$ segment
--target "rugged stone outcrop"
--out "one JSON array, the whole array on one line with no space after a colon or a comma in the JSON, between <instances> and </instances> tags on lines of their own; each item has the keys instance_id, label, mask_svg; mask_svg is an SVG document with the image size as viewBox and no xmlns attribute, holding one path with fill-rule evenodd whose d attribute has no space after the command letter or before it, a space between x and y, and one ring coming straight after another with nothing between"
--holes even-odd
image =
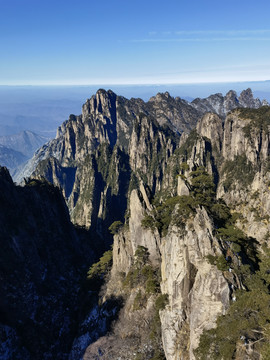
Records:
<instances>
[{"instance_id":1,"label":"rugged stone outcrop","mask_svg":"<svg viewBox=\"0 0 270 360\"><path fill-rule=\"evenodd\" d=\"M127 148L135 119L141 114L147 115L154 119L162 126L167 126L177 133L188 132L194 127L201 116L207 112L213 112L224 118L228 112L238 107L249 107L256 108L267 104L266 100L262 102L258 99L254 99L250 89L243 91L238 99L237 94L233 91L228 92L224 98L221 94L212 95L204 99L197 98L190 103L178 97L174 98L167 92L163 94L159 93L153 97L146 103L142 100L133 98L129 100L123 97L118 96L111 91L107 91L101 89L84 104L82 110L82 115L78 116L71 115L68 121L65 122L59 127L56 139L51 141L49 146L44 146L25 167L26 168L15 175L15 181L21 181L23 177L30 176L40 161L45 158L54 157L61 162L62 165L66 166L73 160L80 161L95 148L100 144L108 142L112 148L117 142L120 147Z\"/></svg>"},{"instance_id":2,"label":"rugged stone outcrop","mask_svg":"<svg viewBox=\"0 0 270 360\"><path fill-rule=\"evenodd\" d=\"M153 205L138 192L134 190L130 197L130 209L135 208L137 216L132 215L129 221L129 230L121 231L115 236L112 278L116 279L118 273L126 272L132 265L135 253L136 246L141 245L148 247L150 254L160 254L161 268L161 291L168 296L169 303L160 313L163 343L166 359L175 360L195 359L194 351L199 344L200 336L204 330L214 328L218 316L227 312L230 305L230 300L236 299L231 290L242 289L241 282L228 266L226 271L209 262L209 258L221 258L226 254L235 254L229 245L216 237L216 227L204 208L197 208L195 216L186 221L181 228L171 224L166 235L161 237L159 241L153 241L156 230L144 229L140 224L142 209L147 213L153 211ZM269 107L259 110L234 111L228 115L223 128L222 119L213 114L207 114L198 122L195 135L192 133L168 161L173 163L184 161L184 174L179 176L174 194L189 196L192 187L188 186L193 170L203 165L213 175L218 187L218 197L223 198L234 212L238 211L241 215L237 221L237 225L244 230L246 234L262 242L266 240L269 229L267 214L269 203L268 185L269 187L268 158L269 140L268 115ZM251 346L241 350L241 356L250 356L256 358L257 353ZM173 176L172 166L168 165L169 177ZM229 255L234 257L235 267L239 260L236 255ZM239 163L239 157L246 155L244 161ZM231 185L228 181L228 175L232 175ZM114 288L110 282L110 292ZM176 184L171 178L170 184ZM164 192L167 186L161 186ZM163 180L168 179L166 173Z\"/></svg>"},{"instance_id":3,"label":"rugged stone outcrop","mask_svg":"<svg viewBox=\"0 0 270 360\"><path fill-rule=\"evenodd\" d=\"M208 98L204 99L197 98L191 102L191 105L199 111L202 116L203 113L210 112L215 113L220 116L224 119L228 113L232 110L240 107L247 108L253 108L255 109L268 104L266 100L261 101L259 98L254 99L251 88L242 91L238 98L236 91L230 90L224 97L220 94L210 95Z\"/></svg>"},{"instance_id":4,"label":"rugged stone outcrop","mask_svg":"<svg viewBox=\"0 0 270 360\"><path fill-rule=\"evenodd\" d=\"M153 231L150 229L146 229L142 227L141 223L144 217L148 204L148 198L143 196L144 190L141 184L141 190L133 190L130 195L129 203L130 211L130 215L128 223L129 225L129 230L121 232L115 236L114 249L113 251L114 259L112 270L112 274L115 274L119 272L126 272L131 266L136 251L139 246L143 246L147 248L149 252L151 262L156 265L160 262L160 236L158 231Z\"/></svg>"},{"instance_id":5,"label":"rugged stone outcrop","mask_svg":"<svg viewBox=\"0 0 270 360\"><path fill-rule=\"evenodd\" d=\"M162 279L161 287L163 293L169 294L169 303L166 308L161 313L161 320L164 349L167 360L184 359L194 359L193 350L199 345L199 338L204 329L209 329L215 326L215 322L219 314L224 314L229 305L229 298L230 292L228 284L221 271L217 270L216 266L211 266L207 260L207 255L216 255L221 253L217 239L213 236L213 225L204 208L198 211L194 219L187 222L186 226L180 230L175 227L170 228L169 232L162 241L161 251L162 265L161 263Z\"/></svg>"},{"instance_id":6,"label":"rugged stone outcrop","mask_svg":"<svg viewBox=\"0 0 270 360\"><path fill-rule=\"evenodd\" d=\"M143 180L153 193L160 190L168 161L174 152L179 143L179 134L190 131L206 111L213 111L224 117L227 112L237 106L250 106L257 107L262 104L253 98L252 92L249 88L237 98L237 94L231 91L224 97L219 94L213 95L206 99L197 99L190 103L179 98L172 98L169 93L158 94L146 103L139 99L126 99L109 91L100 90L83 105L81 116L71 115L68 121L64 122L58 130L56 138L41 148L26 166L24 171L15 178L18 182L23 177L44 177L55 185L61 187L66 198L73 221L81 225L97 229L106 228L116 219L123 221L127 200L129 183ZM198 131L208 138L215 135L209 132L218 130L218 139L212 144L217 150L221 150L221 121L217 127L210 125L217 120L217 115L205 115L210 123L203 119L203 127L198 123ZM193 159L198 165L201 161L203 151L208 145L200 140L194 150ZM108 233L98 230L100 238L108 239ZM119 205L110 210L107 205L119 200ZM108 176L113 168L117 170L113 176ZM116 217L108 218L107 213L113 213Z\"/></svg>"},{"instance_id":7,"label":"rugged stone outcrop","mask_svg":"<svg viewBox=\"0 0 270 360\"><path fill-rule=\"evenodd\" d=\"M198 122L196 128L197 131L200 135L209 139L211 139L211 146L216 150L214 151L220 152L222 147L223 139L223 127L221 118L217 115L212 113L208 113L202 117Z\"/></svg>"}]
</instances>

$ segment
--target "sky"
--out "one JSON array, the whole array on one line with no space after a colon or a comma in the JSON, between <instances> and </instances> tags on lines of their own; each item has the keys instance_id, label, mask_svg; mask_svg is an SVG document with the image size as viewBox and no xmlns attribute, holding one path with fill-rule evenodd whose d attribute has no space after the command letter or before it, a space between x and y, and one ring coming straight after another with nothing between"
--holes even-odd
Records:
<instances>
[{"instance_id":1,"label":"sky","mask_svg":"<svg viewBox=\"0 0 270 360\"><path fill-rule=\"evenodd\" d=\"M59 85L124 84L174 84L216 82L261 81L270 79L270 0L245 1L239 0L214 1L210 0L181 1L123 0L104 0L100 1L86 0L0 0L0 85Z\"/></svg>"}]
</instances>

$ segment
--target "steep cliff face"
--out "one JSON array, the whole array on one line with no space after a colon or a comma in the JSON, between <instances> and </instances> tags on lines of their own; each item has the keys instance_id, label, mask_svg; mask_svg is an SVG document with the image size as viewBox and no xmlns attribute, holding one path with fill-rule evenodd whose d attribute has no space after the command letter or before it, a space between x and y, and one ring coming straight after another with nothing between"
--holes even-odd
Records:
<instances>
[{"instance_id":1,"label":"steep cliff face","mask_svg":"<svg viewBox=\"0 0 270 360\"><path fill-rule=\"evenodd\" d=\"M222 153L223 160L220 169L220 180L218 188L218 196L221 197L237 211L241 213L243 217L239 222L245 231L250 235L262 241L269 231L268 215L269 209L269 198L268 194L269 176L269 107L263 107L255 111L249 110L238 110L229 115L226 120L224 126Z\"/></svg>"},{"instance_id":2,"label":"steep cliff face","mask_svg":"<svg viewBox=\"0 0 270 360\"><path fill-rule=\"evenodd\" d=\"M253 99L252 91L249 89L242 93L238 99L236 93L231 91L223 98L219 93L206 99L196 99L191 104L179 98L170 97L169 93L158 94L146 103L139 99L126 99L109 91L100 90L82 106L82 115L78 116L71 115L68 121L64 122L58 130L56 139L40 149L26 166L24 171L15 177L17 181L32 174L33 177L44 177L63 189L63 194L67 199L69 208L73 221L90 228L92 224L95 228L107 227L107 222L111 222L117 219L123 220L125 210L116 208L115 218L107 219L103 211L102 220L98 214L103 210L107 208L106 204L112 203L112 198L117 199L121 198L120 204L126 203L127 191L117 192L118 183L122 183L121 187L127 188L131 177L142 179L154 192L160 189L166 166L179 141L179 133L188 132L193 128L201 116L207 111L214 111L223 117L230 110L238 106L249 106L256 107L261 106L261 101ZM110 180L104 172L104 168L108 173L115 162L117 172ZM109 237L105 232L101 237ZM198 150L195 156L199 159ZM96 206L91 206L94 200ZM101 226L104 220L106 226Z\"/></svg>"},{"instance_id":3,"label":"steep cliff face","mask_svg":"<svg viewBox=\"0 0 270 360\"><path fill-rule=\"evenodd\" d=\"M187 163L191 166L195 163L194 152L198 153L198 143L207 142L210 150L211 156L207 156L207 149L200 152L199 158L201 162L200 164L206 167L211 174L211 168L216 173L217 189L217 197L223 199L244 217L242 225L246 223L245 230L252 236L259 237L262 241L263 235L258 235L254 227L253 234L248 232L255 226L256 221L265 228L259 232L266 234L268 227L267 214L268 210L269 158L269 107L267 106L256 110L246 109L237 109L228 114L223 125L221 120L218 116L211 114L206 114L198 123L196 128L197 132L197 140L193 142L187 158ZM252 220L248 228L248 218Z\"/></svg>"},{"instance_id":4,"label":"steep cliff face","mask_svg":"<svg viewBox=\"0 0 270 360\"><path fill-rule=\"evenodd\" d=\"M100 268L99 280L106 279L98 301L97 291L90 288L86 300L90 305L80 313L80 324L70 355L70 359L85 358L115 359L118 355L124 359L165 359L170 360L205 359L202 339L208 339L205 334L213 336L216 323L219 334L222 313L226 317L236 300L252 288L248 282L259 269L260 244L269 242L269 147L269 107L254 99L250 90L242 92L239 98L232 90L223 98L219 93L201 101L197 99L190 104L178 98L174 99L167 93L158 95L146 103L138 99L127 100L112 93L101 90L83 105L82 116L73 116L59 128L57 138L40 150L35 159L37 166L32 176L40 179L44 177L61 188L66 199L73 223L88 227L99 249L108 249L112 236L108 230L110 224L114 234L113 263L110 273L99 264L90 271L91 282L94 270ZM264 338L252 336L247 329L239 329L232 341L233 353L256 358L259 350L254 345L246 346L240 351L239 339L242 335L249 344L263 342ZM8 329L12 340L12 329Z\"/></svg>"},{"instance_id":5,"label":"steep cliff face","mask_svg":"<svg viewBox=\"0 0 270 360\"><path fill-rule=\"evenodd\" d=\"M162 282L161 284L162 292L169 295L169 303L166 308L161 313L161 320L164 349L167 360L182 359L194 359L193 350L198 346L200 336L204 329L209 329L214 327L218 315L224 314L229 305L230 293L229 286L222 272L212 265L207 261L207 256L221 255L221 250L217 240L213 234L213 226L205 209L197 210L197 213L193 219L188 221L185 227L180 230L175 227L171 227L167 235L162 242L161 251L162 265L161 263L162 277Z\"/></svg>"},{"instance_id":6,"label":"steep cliff face","mask_svg":"<svg viewBox=\"0 0 270 360\"><path fill-rule=\"evenodd\" d=\"M6 168L0 168L0 225L1 229L0 240L2 250L0 258L1 297L0 304L0 357L4 359L67 359L76 329L76 320L78 308L78 293L81 280L84 276L85 268L93 261L94 255L91 246L89 235L75 229L69 219L68 211L59 190L48 183L34 180L30 182L23 188L15 186Z\"/></svg>"},{"instance_id":7,"label":"steep cliff face","mask_svg":"<svg viewBox=\"0 0 270 360\"><path fill-rule=\"evenodd\" d=\"M173 130L177 132L189 132L195 125L200 114L201 113L188 102L178 97L174 98L170 96L168 92L163 93L165 94L159 93L155 96L151 98L147 104L148 113L152 115L161 125L167 125Z\"/></svg>"},{"instance_id":8,"label":"steep cliff face","mask_svg":"<svg viewBox=\"0 0 270 360\"><path fill-rule=\"evenodd\" d=\"M142 183L129 196L129 218L124 227L114 238L113 263L111 279L107 285L107 293L123 294L123 277L128 278L136 257L136 249L141 246L148 248L152 265L161 264L160 288L163 295L167 295L167 301L160 313L163 348L167 360L195 359L196 349L203 349L200 341L201 335L215 327L220 315L225 315L240 295L247 291L245 271L250 268L251 274L256 266L256 251L259 252L258 242L266 241L269 229L267 213L269 200L268 187L269 183L268 164L269 135L268 120L269 107L256 110L235 110L227 115L224 125L221 118L214 114L206 114L198 123L195 132L191 133L167 161L167 165L160 188L161 192L153 198L153 192L148 193ZM234 357L257 359L259 350L254 345L259 339L247 334L247 330L240 330L235 343ZM141 309L131 309L136 293L133 289L127 296L123 312L125 316L118 321L121 328L126 320L125 330L135 337L128 324L138 314L142 315ZM120 334L116 331L109 341L111 348L115 353ZM102 342L95 343L87 351L93 355L98 346L107 350L104 337ZM202 172L202 168L207 170L214 180L217 188L217 197L213 192L207 173ZM245 340L244 346L237 342L240 337ZM137 354L129 354L129 358L136 358ZM136 343L141 354L140 343ZM143 358L149 359L145 353Z\"/></svg>"},{"instance_id":9,"label":"steep cliff face","mask_svg":"<svg viewBox=\"0 0 270 360\"><path fill-rule=\"evenodd\" d=\"M154 191L160 188L167 161L177 146L178 138L169 128L163 128L156 121L140 112L148 112L141 107L144 103L140 101L127 100L117 96L113 93L100 90L95 97L91 98L83 107L83 113L80 117L71 116L69 121L63 124L56 138L48 148L41 149L41 158L32 176L40 178L44 177L55 185L61 187L66 198L73 221L94 231L106 242L110 236L106 230L113 221L118 220L123 221L127 205L128 192L141 179ZM135 111L140 114L136 115Z\"/></svg>"},{"instance_id":10,"label":"steep cliff face","mask_svg":"<svg viewBox=\"0 0 270 360\"><path fill-rule=\"evenodd\" d=\"M242 91L238 98L236 91L230 90L223 98L222 94L218 94L212 95L205 99L201 99L197 98L191 102L191 105L199 111L200 111L201 115L204 113L209 112L215 113L223 118L225 118L228 113L232 110L238 108L252 108L256 109L264 105L268 105L266 100L261 101L258 98L254 99L251 88Z\"/></svg>"}]
</instances>

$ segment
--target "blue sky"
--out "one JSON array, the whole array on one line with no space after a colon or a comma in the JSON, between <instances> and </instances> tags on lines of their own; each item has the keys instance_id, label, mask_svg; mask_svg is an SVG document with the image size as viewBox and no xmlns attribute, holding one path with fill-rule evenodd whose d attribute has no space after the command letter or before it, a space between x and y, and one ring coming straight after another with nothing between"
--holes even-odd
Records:
<instances>
[{"instance_id":1,"label":"blue sky","mask_svg":"<svg viewBox=\"0 0 270 360\"><path fill-rule=\"evenodd\" d=\"M35 85L58 84L66 85L83 84L150 84L249 81L270 79L270 0L244 1L229 0L225 2L205 0L187 1L117 0L113 1L71 0L0 0L0 84L14 85L31 84Z\"/></svg>"}]
</instances>

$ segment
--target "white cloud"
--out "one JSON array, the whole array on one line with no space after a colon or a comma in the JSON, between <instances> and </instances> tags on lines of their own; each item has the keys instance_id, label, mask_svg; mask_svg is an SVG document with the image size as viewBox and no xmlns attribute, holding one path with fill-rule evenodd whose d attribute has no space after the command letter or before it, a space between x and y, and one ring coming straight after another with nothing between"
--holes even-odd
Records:
<instances>
[{"instance_id":1,"label":"white cloud","mask_svg":"<svg viewBox=\"0 0 270 360\"><path fill-rule=\"evenodd\" d=\"M187 30L175 31L174 34L179 35L223 35L230 36L249 35L255 35L270 34L270 29L261 29L249 30L245 29L247 30Z\"/></svg>"},{"instance_id":2,"label":"white cloud","mask_svg":"<svg viewBox=\"0 0 270 360\"><path fill-rule=\"evenodd\" d=\"M194 42L229 41L250 41L254 40L263 41L270 41L270 29L254 29L252 30L244 29L242 30L193 30L167 31L158 32L156 31L152 31L148 33L148 37L140 39L134 39L130 41L136 43L145 42L152 42L159 43L174 42Z\"/></svg>"},{"instance_id":3,"label":"white cloud","mask_svg":"<svg viewBox=\"0 0 270 360\"><path fill-rule=\"evenodd\" d=\"M176 42L205 42L226 41L254 41L252 40L261 41L270 41L270 37L216 37L200 38L196 37L198 38L153 38L139 39L135 39L131 40L131 42L136 43L141 43L150 42L157 43Z\"/></svg>"}]
</instances>

